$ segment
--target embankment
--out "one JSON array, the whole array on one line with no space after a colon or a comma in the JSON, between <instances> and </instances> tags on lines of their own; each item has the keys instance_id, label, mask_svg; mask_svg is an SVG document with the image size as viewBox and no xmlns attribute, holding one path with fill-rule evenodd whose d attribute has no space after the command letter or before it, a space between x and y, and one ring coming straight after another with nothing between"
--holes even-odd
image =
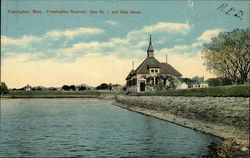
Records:
<instances>
[{"instance_id":1,"label":"embankment","mask_svg":"<svg viewBox=\"0 0 250 158\"><path fill-rule=\"evenodd\" d=\"M117 96L115 105L119 106L123 108L145 114L177 124L217 136L224 138L232 138L249 147L248 135L249 124L249 99L241 97L200 97L168 96Z\"/></svg>"}]
</instances>

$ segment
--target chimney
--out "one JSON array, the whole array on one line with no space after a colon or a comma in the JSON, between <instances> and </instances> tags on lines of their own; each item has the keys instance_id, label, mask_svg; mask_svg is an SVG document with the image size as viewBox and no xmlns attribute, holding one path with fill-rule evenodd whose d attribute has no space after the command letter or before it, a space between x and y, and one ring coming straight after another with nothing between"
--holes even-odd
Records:
<instances>
[{"instance_id":1,"label":"chimney","mask_svg":"<svg viewBox=\"0 0 250 158\"><path fill-rule=\"evenodd\" d=\"M166 56L166 65L168 63L167 58L167 53Z\"/></svg>"}]
</instances>

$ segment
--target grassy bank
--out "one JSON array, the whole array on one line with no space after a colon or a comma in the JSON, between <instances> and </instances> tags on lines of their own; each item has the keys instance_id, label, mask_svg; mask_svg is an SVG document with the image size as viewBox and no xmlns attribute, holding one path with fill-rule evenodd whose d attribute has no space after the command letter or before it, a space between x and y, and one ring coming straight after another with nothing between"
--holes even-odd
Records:
<instances>
[{"instance_id":1,"label":"grassy bank","mask_svg":"<svg viewBox=\"0 0 250 158\"><path fill-rule=\"evenodd\" d=\"M113 96L118 93L112 92L107 92L89 91L10 91L9 93L1 97L6 98L96 98L100 97L105 98L108 96Z\"/></svg>"},{"instance_id":2,"label":"grassy bank","mask_svg":"<svg viewBox=\"0 0 250 158\"><path fill-rule=\"evenodd\" d=\"M124 108L155 117L175 123L184 126L201 131L215 135L224 138L232 138L245 141L248 140L249 124L249 99L241 97L187 97L181 96L177 97L167 96L117 96L117 101Z\"/></svg>"},{"instance_id":3,"label":"grassy bank","mask_svg":"<svg viewBox=\"0 0 250 158\"><path fill-rule=\"evenodd\" d=\"M207 96L218 97L249 97L249 86L243 85L241 86L230 86L212 87L206 88L188 89L170 90L165 91L153 92L137 93L134 95L139 96L194 96L203 97Z\"/></svg>"}]
</instances>

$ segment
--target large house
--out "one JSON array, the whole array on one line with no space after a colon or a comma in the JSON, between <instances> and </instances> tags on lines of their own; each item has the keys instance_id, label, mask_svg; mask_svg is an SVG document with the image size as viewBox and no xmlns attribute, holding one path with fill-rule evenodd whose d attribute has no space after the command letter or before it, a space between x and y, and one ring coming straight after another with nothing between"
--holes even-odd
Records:
<instances>
[{"instance_id":1,"label":"large house","mask_svg":"<svg viewBox=\"0 0 250 158\"><path fill-rule=\"evenodd\" d=\"M154 49L151 40L151 34L150 36L150 40L149 45L147 51L147 58L134 70L133 68L131 71L128 75L126 79L127 83L127 90L130 92L141 92L148 91L161 90L165 88L175 88L175 82L179 80L177 79L182 76L178 71L169 64L167 62L167 54L166 57L166 63L162 63L157 60L154 56Z\"/></svg>"}]
</instances>

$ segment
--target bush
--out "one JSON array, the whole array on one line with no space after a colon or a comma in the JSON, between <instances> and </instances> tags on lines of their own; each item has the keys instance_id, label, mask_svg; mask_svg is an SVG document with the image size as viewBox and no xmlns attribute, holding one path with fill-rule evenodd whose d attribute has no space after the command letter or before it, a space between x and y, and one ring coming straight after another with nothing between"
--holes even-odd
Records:
<instances>
[{"instance_id":1,"label":"bush","mask_svg":"<svg viewBox=\"0 0 250 158\"><path fill-rule=\"evenodd\" d=\"M233 139L228 139L220 143L216 143L212 142L208 147L209 147L209 153L206 155L202 157L207 158L234 158L241 157L241 158L245 157L247 158L248 156L248 152L246 151L241 151L242 145L237 144Z\"/></svg>"}]
</instances>

